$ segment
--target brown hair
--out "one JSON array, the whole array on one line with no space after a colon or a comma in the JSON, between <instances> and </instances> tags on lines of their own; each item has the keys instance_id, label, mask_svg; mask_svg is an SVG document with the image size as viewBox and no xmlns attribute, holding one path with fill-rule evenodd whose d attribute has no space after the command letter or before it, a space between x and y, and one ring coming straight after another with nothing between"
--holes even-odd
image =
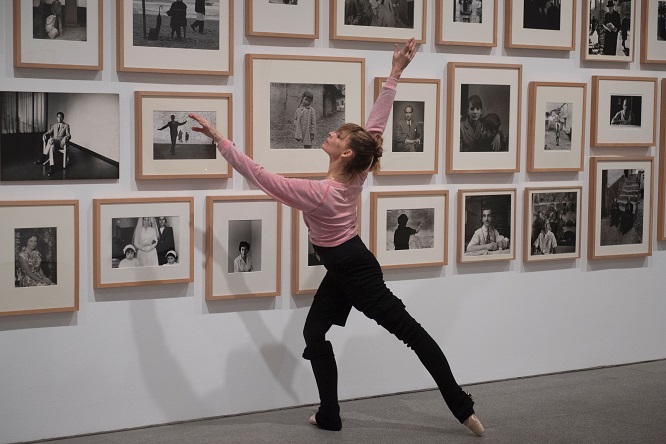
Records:
<instances>
[{"instance_id":1,"label":"brown hair","mask_svg":"<svg viewBox=\"0 0 666 444\"><path fill-rule=\"evenodd\" d=\"M375 172L379 167L379 160L382 156L383 150L382 145L383 139L380 133L370 133L360 126L352 123L346 123L337 130L339 137L347 142L348 147L352 150L354 154L345 166L344 172L350 177L368 170Z\"/></svg>"}]
</instances>

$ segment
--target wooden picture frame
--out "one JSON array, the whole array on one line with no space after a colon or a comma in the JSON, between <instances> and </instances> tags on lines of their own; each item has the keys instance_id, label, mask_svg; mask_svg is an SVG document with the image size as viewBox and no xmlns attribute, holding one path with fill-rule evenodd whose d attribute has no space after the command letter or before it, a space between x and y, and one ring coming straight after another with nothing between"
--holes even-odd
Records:
<instances>
[{"instance_id":1,"label":"wooden picture frame","mask_svg":"<svg viewBox=\"0 0 666 444\"><path fill-rule=\"evenodd\" d=\"M659 197L658 206L657 224L658 228L658 240L666 240L666 192L663 190L666 190L666 125L662 124L660 128L659 159L659 165L658 188L659 192L657 193ZM661 79L661 116L666 116L666 79Z\"/></svg>"},{"instance_id":2,"label":"wooden picture frame","mask_svg":"<svg viewBox=\"0 0 666 444\"><path fill-rule=\"evenodd\" d=\"M462 4L455 0L436 0L435 4L436 10L436 21L435 26L436 44L446 45L486 47L497 47L497 38L498 4L497 0L484 0L483 8L479 8L479 2L468 2L464 11ZM482 16L479 18L479 11Z\"/></svg>"},{"instance_id":3,"label":"wooden picture frame","mask_svg":"<svg viewBox=\"0 0 666 444\"><path fill-rule=\"evenodd\" d=\"M280 4L268 3L264 0L245 0L245 32L247 36L268 37L279 37L309 39L319 39L319 16L320 0L303 1L299 4Z\"/></svg>"},{"instance_id":4,"label":"wooden picture frame","mask_svg":"<svg viewBox=\"0 0 666 444\"><path fill-rule=\"evenodd\" d=\"M625 0L619 6L615 6L617 1L600 0L598 4L593 5L595 9L591 10L589 1L583 1L581 41L581 60L586 61L618 62L625 63L633 62L634 58L636 24L635 15L635 0ZM605 22L609 3L613 3L613 8L618 8L617 15L612 12L614 17L611 21ZM627 27L626 39L622 39L623 34L620 29ZM611 44L605 45L605 38L610 37L609 42L615 41L615 45ZM628 23L622 24L623 17L627 17ZM604 27L608 23L613 23L613 27L608 26ZM614 28L618 32L610 32Z\"/></svg>"},{"instance_id":5,"label":"wooden picture frame","mask_svg":"<svg viewBox=\"0 0 666 444\"><path fill-rule=\"evenodd\" d=\"M536 49L571 51L575 50L576 18L576 0L561 2L551 2L545 13L540 13L537 6L533 6L530 10L528 3L533 4L524 0L505 0L505 46L509 48Z\"/></svg>"},{"instance_id":6,"label":"wooden picture frame","mask_svg":"<svg viewBox=\"0 0 666 444\"><path fill-rule=\"evenodd\" d=\"M194 197L140 197L138 198L106 198L93 200L93 275L95 288L105 288L194 282L194 217ZM159 229L164 223L165 227L163 231Z\"/></svg>"},{"instance_id":7,"label":"wooden picture frame","mask_svg":"<svg viewBox=\"0 0 666 444\"><path fill-rule=\"evenodd\" d=\"M641 7L641 63L666 63L666 33L663 29L659 29L659 20L663 18L663 10L666 6L662 0L658 1L642 0ZM662 9L661 16L659 10ZM661 35L658 34L661 30Z\"/></svg>"},{"instance_id":8,"label":"wooden picture frame","mask_svg":"<svg viewBox=\"0 0 666 444\"><path fill-rule=\"evenodd\" d=\"M135 91L135 174L137 180L153 179L198 178L229 178L232 174L232 168L219 152L213 140L191 129L200 125L187 116L191 112L198 113L216 125L217 129L229 139L233 139L232 111L233 107L231 93L200 93L176 92ZM173 134L171 127L176 122Z\"/></svg>"},{"instance_id":9,"label":"wooden picture frame","mask_svg":"<svg viewBox=\"0 0 666 444\"><path fill-rule=\"evenodd\" d=\"M281 281L281 248L282 204L263 194L259 195L206 196L206 273L205 296L207 301L257 297L272 297L280 295Z\"/></svg>"}]
</instances>

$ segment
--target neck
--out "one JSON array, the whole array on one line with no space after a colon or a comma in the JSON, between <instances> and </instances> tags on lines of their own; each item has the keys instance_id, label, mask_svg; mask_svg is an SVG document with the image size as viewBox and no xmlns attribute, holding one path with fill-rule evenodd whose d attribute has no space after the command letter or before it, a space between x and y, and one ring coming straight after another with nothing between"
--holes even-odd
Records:
<instances>
[{"instance_id":1,"label":"neck","mask_svg":"<svg viewBox=\"0 0 666 444\"><path fill-rule=\"evenodd\" d=\"M330 162L328 171L325 179L330 179L339 182L343 183L347 182L352 178L347 175L344 170L344 165L341 163L343 162L335 161Z\"/></svg>"}]
</instances>

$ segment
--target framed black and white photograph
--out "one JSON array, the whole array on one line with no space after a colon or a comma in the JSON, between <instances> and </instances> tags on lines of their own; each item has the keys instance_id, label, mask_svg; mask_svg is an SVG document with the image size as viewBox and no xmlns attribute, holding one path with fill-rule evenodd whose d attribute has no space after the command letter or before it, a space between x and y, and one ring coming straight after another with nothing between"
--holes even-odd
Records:
<instances>
[{"instance_id":1,"label":"framed black and white photograph","mask_svg":"<svg viewBox=\"0 0 666 444\"><path fill-rule=\"evenodd\" d=\"M135 95L136 179L209 178L231 178L231 167L218 151L213 140L191 129L200 126L188 115L192 113L202 116L215 125L220 132L230 139L233 137L231 120L232 98L229 93L189 93L136 91Z\"/></svg>"},{"instance_id":2,"label":"framed black and white photograph","mask_svg":"<svg viewBox=\"0 0 666 444\"><path fill-rule=\"evenodd\" d=\"M101 288L193 282L193 197L162 197L160 198L143 198L93 199L93 250L94 288Z\"/></svg>"},{"instance_id":3,"label":"framed black and white photograph","mask_svg":"<svg viewBox=\"0 0 666 444\"><path fill-rule=\"evenodd\" d=\"M108 179L118 179L120 151L119 144L119 94L92 93L1 91L0 96L1 129L0 142L0 181L47 181Z\"/></svg>"},{"instance_id":4,"label":"framed black and white photograph","mask_svg":"<svg viewBox=\"0 0 666 444\"><path fill-rule=\"evenodd\" d=\"M635 0L587 0L582 2L583 6L581 58L586 61L629 62L634 61L635 34L637 30L635 16Z\"/></svg>"},{"instance_id":5,"label":"framed black and white photograph","mask_svg":"<svg viewBox=\"0 0 666 444\"><path fill-rule=\"evenodd\" d=\"M383 269L431 266L442 266L447 264L448 212L448 190L440 190L390 191L371 191L370 249L375 255Z\"/></svg>"},{"instance_id":6,"label":"framed black and white photograph","mask_svg":"<svg viewBox=\"0 0 666 444\"><path fill-rule=\"evenodd\" d=\"M435 32L437 44L488 47L497 47L497 0L438 0L435 2L436 14Z\"/></svg>"},{"instance_id":7,"label":"framed black and white photograph","mask_svg":"<svg viewBox=\"0 0 666 444\"><path fill-rule=\"evenodd\" d=\"M583 167L587 87L587 83L537 82L530 82L529 87L528 122L528 139L527 170L531 172L558 171L582 171Z\"/></svg>"},{"instance_id":8,"label":"framed black and white photograph","mask_svg":"<svg viewBox=\"0 0 666 444\"><path fill-rule=\"evenodd\" d=\"M143 0L118 0L117 7L118 33L118 72L148 72L215 75L232 75L233 69L233 0L154 0L147 2Z\"/></svg>"},{"instance_id":9,"label":"framed black and white photograph","mask_svg":"<svg viewBox=\"0 0 666 444\"><path fill-rule=\"evenodd\" d=\"M588 259L650 256L652 251L651 237L653 157L590 157L590 185Z\"/></svg>"},{"instance_id":10,"label":"framed black and white photograph","mask_svg":"<svg viewBox=\"0 0 666 444\"><path fill-rule=\"evenodd\" d=\"M246 194L231 196L208 196L206 200L206 274L205 293L207 301L253 297L265 297L280 295L281 245L281 204L263 194Z\"/></svg>"},{"instance_id":11,"label":"framed black and white photograph","mask_svg":"<svg viewBox=\"0 0 666 444\"><path fill-rule=\"evenodd\" d=\"M320 147L328 136L328 132L333 131L346 122L364 123L364 86L365 60L360 58L267 55L247 54L246 59L246 153L269 171L290 176L325 176L329 158Z\"/></svg>"},{"instance_id":12,"label":"framed black and white photograph","mask_svg":"<svg viewBox=\"0 0 666 444\"><path fill-rule=\"evenodd\" d=\"M657 90L657 78L639 77L624 77L592 76L592 109L590 142L592 146L653 146L656 142Z\"/></svg>"},{"instance_id":13,"label":"framed black and white photograph","mask_svg":"<svg viewBox=\"0 0 666 444\"><path fill-rule=\"evenodd\" d=\"M581 222L581 205L582 187L550 187L526 188L524 198L525 211L524 228L524 258L525 262L565 259L576 259L580 257L581 237L583 233Z\"/></svg>"},{"instance_id":14,"label":"framed black and white photograph","mask_svg":"<svg viewBox=\"0 0 666 444\"><path fill-rule=\"evenodd\" d=\"M641 4L642 17L641 24L641 63L666 63L666 0L643 0Z\"/></svg>"},{"instance_id":15,"label":"framed black and white photograph","mask_svg":"<svg viewBox=\"0 0 666 444\"><path fill-rule=\"evenodd\" d=\"M576 0L505 0L505 45L510 48L524 48L571 51L575 49L575 42Z\"/></svg>"},{"instance_id":16,"label":"framed black and white photograph","mask_svg":"<svg viewBox=\"0 0 666 444\"><path fill-rule=\"evenodd\" d=\"M458 263L466 263L515 259L515 247L516 189L485 189L483 190L458 190L458 197Z\"/></svg>"},{"instance_id":17,"label":"framed black and white photograph","mask_svg":"<svg viewBox=\"0 0 666 444\"><path fill-rule=\"evenodd\" d=\"M78 271L78 261L79 209L77 200L44 201L0 201L0 216L3 221L3 227L0 231L0 244L5 258L2 262L7 279L1 279L0 316L54 312L77 311L79 306Z\"/></svg>"},{"instance_id":18,"label":"framed black and white photograph","mask_svg":"<svg viewBox=\"0 0 666 444\"><path fill-rule=\"evenodd\" d=\"M320 0L314 0L264 0L245 0L245 33L249 36L280 37L311 39L319 39L319 14Z\"/></svg>"},{"instance_id":19,"label":"framed black and white photograph","mask_svg":"<svg viewBox=\"0 0 666 444\"><path fill-rule=\"evenodd\" d=\"M103 9L102 0L14 0L14 66L18 68L48 68L102 71L103 63L103 32L102 19Z\"/></svg>"},{"instance_id":20,"label":"framed black and white photograph","mask_svg":"<svg viewBox=\"0 0 666 444\"><path fill-rule=\"evenodd\" d=\"M519 167L522 65L504 65L448 62L447 152L446 173L517 172Z\"/></svg>"}]
</instances>

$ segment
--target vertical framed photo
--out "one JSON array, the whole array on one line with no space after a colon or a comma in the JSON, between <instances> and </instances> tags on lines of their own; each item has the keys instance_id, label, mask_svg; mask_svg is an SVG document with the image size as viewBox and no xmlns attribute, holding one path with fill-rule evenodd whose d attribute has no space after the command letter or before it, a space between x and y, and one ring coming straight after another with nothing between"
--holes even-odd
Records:
<instances>
[{"instance_id":1,"label":"vertical framed photo","mask_svg":"<svg viewBox=\"0 0 666 444\"><path fill-rule=\"evenodd\" d=\"M231 178L231 167L218 151L213 140L198 132L193 131L191 127L199 125L188 116L189 113L195 113L205 118L216 126L221 133L232 139L232 124L231 120L232 100L231 94L223 93L189 93L136 91L135 95L136 179L209 178Z\"/></svg>"},{"instance_id":2,"label":"vertical framed photo","mask_svg":"<svg viewBox=\"0 0 666 444\"><path fill-rule=\"evenodd\" d=\"M364 123L365 61L360 58L264 55L248 54L246 58L246 153L269 171L294 177L325 176L329 158L321 148L329 133L336 130L345 122Z\"/></svg>"},{"instance_id":3,"label":"vertical framed photo","mask_svg":"<svg viewBox=\"0 0 666 444\"><path fill-rule=\"evenodd\" d=\"M14 67L19 68L50 68L100 71L103 67L103 9L102 0L74 1L56 0L48 1L14 0Z\"/></svg>"},{"instance_id":4,"label":"vertical framed photo","mask_svg":"<svg viewBox=\"0 0 666 444\"><path fill-rule=\"evenodd\" d=\"M524 203L525 207L524 232L524 261L531 262L564 259L576 259L580 257L580 240L582 235L581 216L581 205L582 187L547 187L533 188L529 187L525 189Z\"/></svg>"},{"instance_id":5,"label":"vertical framed photo","mask_svg":"<svg viewBox=\"0 0 666 444\"><path fill-rule=\"evenodd\" d=\"M497 47L497 0L436 0L436 27L435 31L437 44L444 45L453 45L487 47Z\"/></svg>"},{"instance_id":6,"label":"vertical framed photo","mask_svg":"<svg viewBox=\"0 0 666 444\"><path fill-rule=\"evenodd\" d=\"M575 36L576 0L565 1L557 0L505 0L505 38L506 46L510 48L530 48L556 50L573 51L575 47Z\"/></svg>"},{"instance_id":7,"label":"vertical framed photo","mask_svg":"<svg viewBox=\"0 0 666 444\"><path fill-rule=\"evenodd\" d=\"M458 263L467 263L515 259L515 249L516 189L485 189L481 190L458 190L458 209L459 213L458 226Z\"/></svg>"},{"instance_id":8,"label":"vertical framed photo","mask_svg":"<svg viewBox=\"0 0 666 444\"><path fill-rule=\"evenodd\" d=\"M657 86L657 79L645 77L624 77L592 76L592 110L590 140L592 146L651 146L656 144Z\"/></svg>"},{"instance_id":9,"label":"vertical framed photo","mask_svg":"<svg viewBox=\"0 0 666 444\"><path fill-rule=\"evenodd\" d=\"M448 62L447 146L446 173L518 172L519 168L522 65L485 64Z\"/></svg>"},{"instance_id":10,"label":"vertical framed photo","mask_svg":"<svg viewBox=\"0 0 666 444\"><path fill-rule=\"evenodd\" d=\"M448 210L448 190L419 190L417 191L371 191L370 249L375 255L383 269L431 266L443 266L447 264Z\"/></svg>"},{"instance_id":11,"label":"vertical framed photo","mask_svg":"<svg viewBox=\"0 0 666 444\"><path fill-rule=\"evenodd\" d=\"M641 6L642 13L641 28L641 63L666 63L666 1L662 0L643 0Z\"/></svg>"},{"instance_id":12,"label":"vertical framed photo","mask_svg":"<svg viewBox=\"0 0 666 444\"><path fill-rule=\"evenodd\" d=\"M652 251L651 235L652 203L652 191L653 157L590 157L590 185L588 255L589 259L650 256Z\"/></svg>"},{"instance_id":13,"label":"vertical framed photo","mask_svg":"<svg viewBox=\"0 0 666 444\"><path fill-rule=\"evenodd\" d=\"M380 169L376 174L396 175L401 174L436 174L438 170L440 99L440 81L436 79L401 79L386 129L383 135L384 149L380 165ZM386 78L375 78L375 101L379 95Z\"/></svg>"},{"instance_id":14,"label":"vertical framed photo","mask_svg":"<svg viewBox=\"0 0 666 444\"><path fill-rule=\"evenodd\" d=\"M206 200L206 283L205 287L206 301L255 297L279 296L280 292L281 222L281 204L267 196L263 195L208 196Z\"/></svg>"},{"instance_id":15,"label":"vertical framed photo","mask_svg":"<svg viewBox=\"0 0 666 444\"><path fill-rule=\"evenodd\" d=\"M319 0L302 1L294 0L245 0L245 33L249 36L281 37L311 39L319 39Z\"/></svg>"},{"instance_id":16,"label":"vertical framed photo","mask_svg":"<svg viewBox=\"0 0 666 444\"><path fill-rule=\"evenodd\" d=\"M658 220L658 240L666 240L666 192L663 191L666 190L666 125L661 124L660 133L659 160L659 175L658 186L660 191L657 193L659 196L657 222ZM661 79L661 115L666 117L666 79Z\"/></svg>"},{"instance_id":17,"label":"vertical framed photo","mask_svg":"<svg viewBox=\"0 0 666 444\"><path fill-rule=\"evenodd\" d=\"M586 0L582 2L583 6L581 48L581 58L585 61L621 62L628 63L634 61L635 35L636 31L635 8L635 0L595 0L591 2Z\"/></svg>"},{"instance_id":18,"label":"vertical framed photo","mask_svg":"<svg viewBox=\"0 0 666 444\"><path fill-rule=\"evenodd\" d=\"M582 171L583 167L587 87L587 83L533 82L529 83L527 170L531 172L558 171Z\"/></svg>"},{"instance_id":19,"label":"vertical framed photo","mask_svg":"<svg viewBox=\"0 0 666 444\"><path fill-rule=\"evenodd\" d=\"M77 200L54 200L52 201L0 201L0 213L3 223L0 235L5 267L3 271L5 278L0 280L0 316L54 312L68 312L79 311L79 204Z\"/></svg>"},{"instance_id":20,"label":"vertical framed photo","mask_svg":"<svg viewBox=\"0 0 666 444\"><path fill-rule=\"evenodd\" d=\"M193 197L159 197L157 198L109 198L93 200L93 250L94 288L100 288L184 283L193 282L193 254L194 248Z\"/></svg>"},{"instance_id":21,"label":"vertical framed photo","mask_svg":"<svg viewBox=\"0 0 666 444\"><path fill-rule=\"evenodd\" d=\"M194 1L174 0L155 0L148 2L141 0L118 0L117 5L118 36L117 49L117 70L123 72L143 72L216 75L233 75L233 0L198 0Z\"/></svg>"},{"instance_id":22,"label":"vertical framed photo","mask_svg":"<svg viewBox=\"0 0 666 444\"><path fill-rule=\"evenodd\" d=\"M389 1L375 0L330 0L330 38L334 40L346 40L392 42L416 38L416 43L425 43L426 27L425 23L426 5L426 0L393 0Z\"/></svg>"}]
</instances>

